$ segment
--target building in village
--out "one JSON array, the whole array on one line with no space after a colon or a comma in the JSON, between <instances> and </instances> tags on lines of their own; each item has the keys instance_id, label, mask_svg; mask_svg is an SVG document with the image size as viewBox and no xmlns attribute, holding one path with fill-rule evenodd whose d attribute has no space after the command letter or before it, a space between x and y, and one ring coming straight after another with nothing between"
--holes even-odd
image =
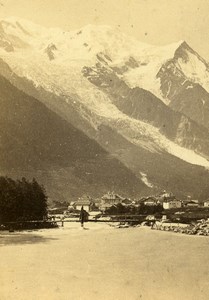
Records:
<instances>
[{"instance_id":1,"label":"building in village","mask_svg":"<svg viewBox=\"0 0 209 300\"><path fill-rule=\"evenodd\" d=\"M187 207L199 207L199 201L197 200L192 200L188 202L185 202L184 206L185 205Z\"/></svg>"},{"instance_id":2,"label":"building in village","mask_svg":"<svg viewBox=\"0 0 209 300\"><path fill-rule=\"evenodd\" d=\"M125 206L128 206L133 205L133 201L129 199L125 198L126 199L122 200L121 204Z\"/></svg>"},{"instance_id":3,"label":"building in village","mask_svg":"<svg viewBox=\"0 0 209 300\"><path fill-rule=\"evenodd\" d=\"M163 192L159 194L156 198L158 201L158 202L162 204L162 203L167 201L167 202L175 199L176 198L174 194L171 192L167 192L165 189Z\"/></svg>"},{"instance_id":4,"label":"building in village","mask_svg":"<svg viewBox=\"0 0 209 300\"><path fill-rule=\"evenodd\" d=\"M101 202L101 198L94 198L93 201L93 205L96 210L96 208L99 209Z\"/></svg>"},{"instance_id":5,"label":"building in village","mask_svg":"<svg viewBox=\"0 0 209 300\"><path fill-rule=\"evenodd\" d=\"M157 204L161 204L163 207L163 209L167 209L180 208L182 207L182 201L178 200L172 192L168 192L165 190L162 192L157 196L156 197Z\"/></svg>"},{"instance_id":6,"label":"building in village","mask_svg":"<svg viewBox=\"0 0 209 300\"><path fill-rule=\"evenodd\" d=\"M182 202L180 200L176 199L171 199L173 200L167 200L163 202L163 208L166 209L181 208L182 206Z\"/></svg>"},{"instance_id":7,"label":"building in village","mask_svg":"<svg viewBox=\"0 0 209 300\"><path fill-rule=\"evenodd\" d=\"M203 207L204 207L208 208L209 206L209 200L208 200L203 203Z\"/></svg>"},{"instance_id":8,"label":"building in village","mask_svg":"<svg viewBox=\"0 0 209 300\"><path fill-rule=\"evenodd\" d=\"M150 206L154 206L158 205L158 202L156 198L154 197L148 197L146 198L141 202L145 204L143 205Z\"/></svg>"},{"instance_id":9,"label":"building in village","mask_svg":"<svg viewBox=\"0 0 209 300\"><path fill-rule=\"evenodd\" d=\"M81 210L82 206L84 210L88 212L91 210L91 207L93 203L92 199L88 196L84 196L80 198L75 202L74 206L76 210Z\"/></svg>"},{"instance_id":10,"label":"building in village","mask_svg":"<svg viewBox=\"0 0 209 300\"><path fill-rule=\"evenodd\" d=\"M107 203L101 203L99 207L99 210L103 213L108 209L114 205Z\"/></svg>"},{"instance_id":11,"label":"building in village","mask_svg":"<svg viewBox=\"0 0 209 300\"><path fill-rule=\"evenodd\" d=\"M103 196L102 196L101 200L101 204L105 204L116 205L119 203L121 203L124 199L124 198L117 194L113 192L108 192L108 193Z\"/></svg>"},{"instance_id":12,"label":"building in village","mask_svg":"<svg viewBox=\"0 0 209 300\"><path fill-rule=\"evenodd\" d=\"M113 192L108 192L108 193L101 197L101 202L99 208L102 212L104 212L109 208L114 205L116 205L120 203L124 200L124 198L117 194Z\"/></svg>"}]
</instances>

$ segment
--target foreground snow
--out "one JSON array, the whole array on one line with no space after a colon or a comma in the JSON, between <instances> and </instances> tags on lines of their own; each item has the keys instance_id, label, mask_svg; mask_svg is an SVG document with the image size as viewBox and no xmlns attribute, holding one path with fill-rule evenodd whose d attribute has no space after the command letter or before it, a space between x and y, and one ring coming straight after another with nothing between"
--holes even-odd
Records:
<instances>
[{"instance_id":1,"label":"foreground snow","mask_svg":"<svg viewBox=\"0 0 209 300\"><path fill-rule=\"evenodd\" d=\"M149 300L174 300L178 299L191 300L207 300L209 296L208 282L209 278L208 271L209 265L208 238L178 235L172 233L153 231L147 228L114 229L105 224L86 223L86 230L81 229L79 223L70 223L67 227L36 232L17 233L6 235L0 234L1 272L0 278L1 282L0 300L24 300L28 299L33 300L39 299L44 300L67 300L71 299L80 300L98 299L111 300L115 299L128 300L144 299Z\"/></svg>"}]
</instances>

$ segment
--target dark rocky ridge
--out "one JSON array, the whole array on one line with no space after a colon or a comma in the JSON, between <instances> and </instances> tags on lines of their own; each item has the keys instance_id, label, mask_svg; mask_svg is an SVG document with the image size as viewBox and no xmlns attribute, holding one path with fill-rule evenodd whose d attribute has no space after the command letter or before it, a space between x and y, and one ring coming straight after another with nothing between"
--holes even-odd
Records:
<instances>
[{"instance_id":1,"label":"dark rocky ridge","mask_svg":"<svg viewBox=\"0 0 209 300\"><path fill-rule=\"evenodd\" d=\"M205 69L209 72L209 67L207 62L194 51L188 44L184 42L176 51L173 58L166 62L160 69L156 77L161 79L161 89L163 94L165 98L170 100L169 106L176 111L180 112L187 116L191 119L205 128L209 129L209 94L201 85L190 79L185 76L180 67L178 61L181 60L185 63L189 63L188 53L198 58L199 62L205 65Z\"/></svg>"}]
</instances>

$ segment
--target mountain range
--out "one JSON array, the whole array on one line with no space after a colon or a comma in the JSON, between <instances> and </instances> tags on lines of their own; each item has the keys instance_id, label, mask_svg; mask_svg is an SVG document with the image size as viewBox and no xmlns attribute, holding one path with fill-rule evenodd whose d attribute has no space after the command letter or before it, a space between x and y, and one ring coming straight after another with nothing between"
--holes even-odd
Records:
<instances>
[{"instance_id":1,"label":"mountain range","mask_svg":"<svg viewBox=\"0 0 209 300\"><path fill-rule=\"evenodd\" d=\"M51 200L67 200L87 194L98 197L108 190L114 190L124 196L137 198L145 195L157 193L165 189L172 190L179 198L189 195L193 197L206 198L209 192L208 184L209 180L209 64L184 41L161 47L144 44L114 28L107 26L98 26L88 25L76 31L64 31L58 28L45 28L22 19L11 17L0 22L0 108L1 119L0 138L0 166L1 174L18 177L35 177L44 184Z\"/></svg>"}]
</instances>

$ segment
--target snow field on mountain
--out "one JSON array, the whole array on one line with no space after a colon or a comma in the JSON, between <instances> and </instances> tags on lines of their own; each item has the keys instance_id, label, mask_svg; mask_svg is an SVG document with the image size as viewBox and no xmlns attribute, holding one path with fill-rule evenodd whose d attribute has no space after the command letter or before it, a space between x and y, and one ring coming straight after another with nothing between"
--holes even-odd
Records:
<instances>
[{"instance_id":1,"label":"snow field on mountain","mask_svg":"<svg viewBox=\"0 0 209 300\"><path fill-rule=\"evenodd\" d=\"M95 127L100 123L107 124L113 128L124 137L132 143L152 152L167 152L189 163L209 168L209 162L204 158L197 154L193 151L182 147L169 140L160 133L158 129L147 123L129 117L121 112L111 101L108 96L93 85L82 75L82 67L91 65L96 62L96 55L101 51L105 52L111 58L110 66L123 64L131 55L136 59L140 66L125 73L124 78L131 87L138 86L152 91L160 97L160 87L158 82L155 77L160 66L168 59L174 55L175 49L183 42L164 47L155 47L142 44L137 41L122 34L118 30L114 31L110 27L106 26L97 27L89 25L78 31L68 32L64 32L59 29L45 29L42 27L34 25L29 22L21 21L17 23L12 18L12 23L5 23L4 30L10 35L16 35L30 46L26 48L16 49L11 54L0 48L0 56L12 69L18 76L25 77L33 82L36 87L41 87L59 96L70 105L77 104L77 109L79 109L78 102L85 106L92 114L83 116ZM50 61L44 51L48 45L53 43L58 50L54 50L55 56L55 60ZM192 72L185 69L186 67L182 63L181 67L186 72ZM75 102L69 103L73 98ZM82 109L79 114L83 114Z\"/></svg>"},{"instance_id":2,"label":"snow field on mountain","mask_svg":"<svg viewBox=\"0 0 209 300\"><path fill-rule=\"evenodd\" d=\"M141 178L141 179L148 187L152 188L153 186L154 185L150 182L149 181L147 177L147 174L143 172L140 172Z\"/></svg>"},{"instance_id":3,"label":"snow field on mountain","mask_svg":"<svg viewBox=\"0 0 209 300\"><path fill-rule=\"evenodd\" d=\"M137 120L131 118L119 111L115 105L113 105L107 95L100 91L82 76L80 68L76 65L72 66L69 69L61 67L56 64L50 64L44 60L40 62L40 57L38 57L37 62L34 62L35 56L33 56L33 62L29 59L32 57L28 54L28 61L26 60L27 56L21 59L21 55L9 57L7 55L2 58L14 69L12 70L20 76L26 76L36 84L36 86L41 86L47 90L58 95L63 95L68 96L68 101L75 94L78 96L77 101L79 101L90 110L94 114L96 123L100 122L108 125L115 129L123 136L132 143L152 152L158 152L165 151L189 163L209 167L209 162L204 158L197 154L193 151L182 147L169 140L160 133L158 129L147 123ZM90 118L92 124L92 118Z\"/></svg>"}]
</instances>

